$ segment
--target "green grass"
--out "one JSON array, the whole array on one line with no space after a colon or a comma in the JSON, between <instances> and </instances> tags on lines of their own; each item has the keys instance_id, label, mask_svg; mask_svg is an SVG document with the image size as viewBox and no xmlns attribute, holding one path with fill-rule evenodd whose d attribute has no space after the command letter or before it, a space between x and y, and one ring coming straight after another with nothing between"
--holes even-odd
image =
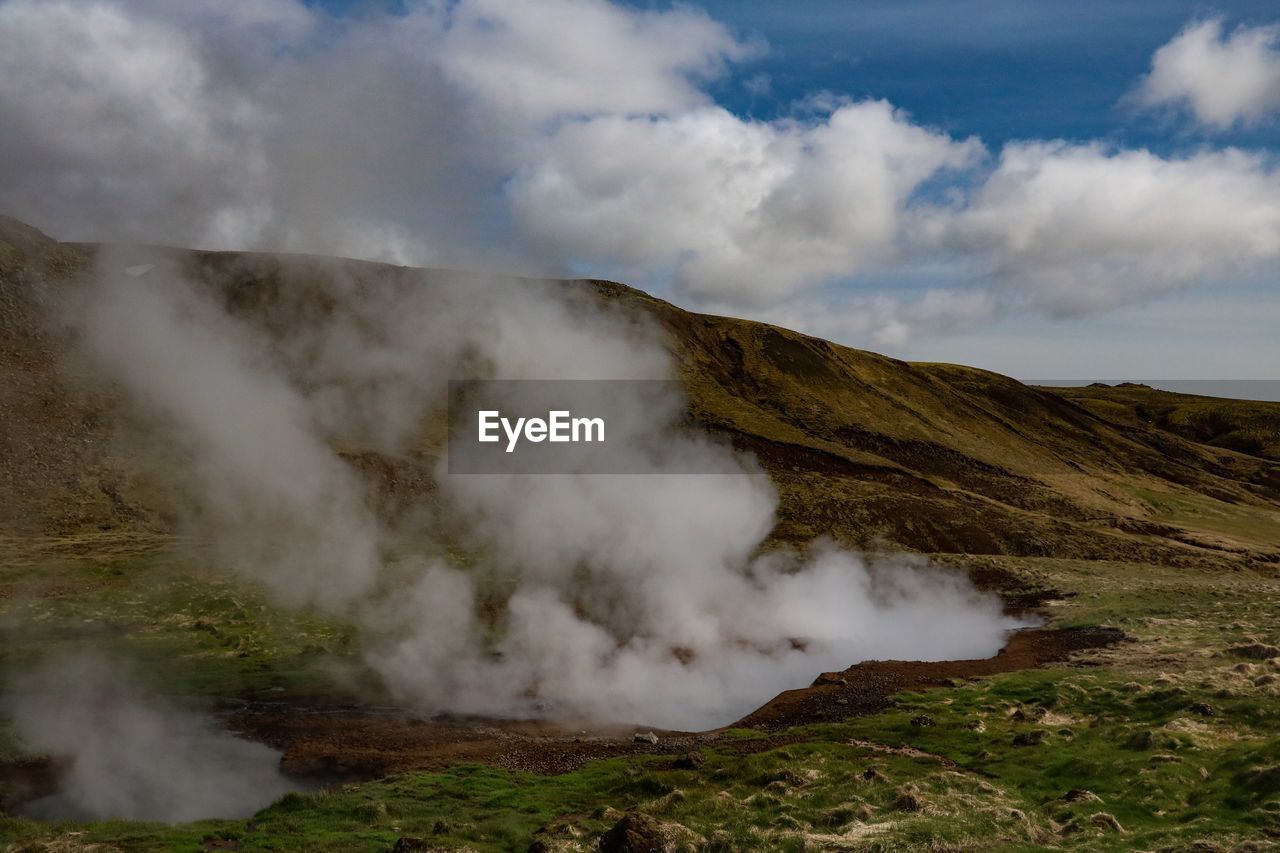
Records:
<instances>
[{"instance_id":1,"label":"green grass","mask_svg":"<svg viewBox=\"0 0 1280 853\"><path fill-rule=\"evenodd\" d=\"M1226 844L1280 836L1280 716L1275 663L1237 658L1227 651L1236 644L1280 640L1280 582L1274 573L1193 571L1134 564L1041 559L982 558L1034 581L1075 594L1049 610L1058 624L1122 626L1133 641L1085 655L1074 663L962 682L948 688L899 695L894 708L878 715L766 734L731 728L704 750L705 763L697 770L676 770L667 756L599 761L556 777L467 764L439 773L411 773L319 793L289 795L247 821L209 821L176 827L115 822L55 826L12 818L0 823L11 850L42 849L46 843L111 844L132 850L197 850L206 838L233 838L243 850L383 851L402 835L423 837L441 849L524 850L537 837L554 849L585 850L626 810L641 810L663 823L683 849L755 850L1030 849L1039 844L1098 850L1154 849L1208 838ZM204 666L237 643L248 642L281 673L307 671L298 661L305 643L334 635L317 626L311 641L273 625L282 616L209 583L174 579L165 592L121 597L136 602L127 623L175 605L183 615L155 629ZM215 677L180 681L186 690L234 683L234 665ZM204 608L213 614L221 636L182 624ZM1116 819L1124 834L1092 820L1101 812ZM1016 745L1032 732L1044 732L1033 745ZM1091 792L1085 799L1063 799L1072 789ZM143 649L153 640L126 631ZM913 725L924 714L933 725Z\"/></svg>"},{"instance_id":2,"label":"green grass","mask_svg":"<svg viewBox=\"0 0 1280 853\"><path fill-rule=\"evenodd\" d=\"M139 663L162 692L215 700L255 694L270 690L302 693L329 685L331 666L354 663L352 627L314 614L285 610L267 605L262 591L229 574L196 569L192 563L167 555L155 554L105 560L48 560L40 564L0 568L0 581L7 593L0 603L5 642L0 648L0 676L49 655L90 645L98 651L119 653Z\"/></svg>"},{"instance_id":3,"label":"green grass","mask_svg":"<svg viewBox=\"0 0 1280 853\"><path fill-rule=\"evenodd\" d=\"M1273 546L1280 545L1280 513L1258 506L1231 504L1198 494L1178 494L1134 486L1132 493L1153 509L1155 518L1180 526L1217 533L1254 543Z\"/></svg>"}]
</instances>

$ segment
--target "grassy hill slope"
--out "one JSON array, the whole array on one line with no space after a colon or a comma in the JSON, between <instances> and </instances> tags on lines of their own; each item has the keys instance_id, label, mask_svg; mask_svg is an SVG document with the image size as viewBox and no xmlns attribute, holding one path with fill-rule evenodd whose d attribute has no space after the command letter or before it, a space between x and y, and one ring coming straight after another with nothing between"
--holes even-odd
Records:
<instances>
[{"instance_id":1,"label":"grassy hill slope","mask_svg":"<svg viewBox=\"0 0 1280 853\"><path fill-rule=\"evenodd\" d=\"M1084 387L1052 388L1052 392L1083 406L1101 417L1125 426L1150 425L1200 443L1229 449L1280 462L1280 402L1236 400L1162 391L1143 384L1126 382L1112 386L1100 383Z\"/></svg>"}]
</instances>

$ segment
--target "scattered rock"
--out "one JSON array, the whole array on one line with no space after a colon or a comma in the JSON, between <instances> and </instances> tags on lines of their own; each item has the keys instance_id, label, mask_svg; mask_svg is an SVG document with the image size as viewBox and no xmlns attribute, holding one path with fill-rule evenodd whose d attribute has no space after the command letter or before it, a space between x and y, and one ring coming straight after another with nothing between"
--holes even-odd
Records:
<instances>
[{"instance_id":1,"label":"scattered rock","mask_svg":"<svg viewBox=\"0 0 1280 853\"><path fill-rule=\"evenodd\" d=\"M1134 750L1143 750L1152 748L1155 744L1155 738L1150 730L1145 728L1133 732L1123 743L1124 748Z\"/></svg>"},{"instance_id":2,"label":"scattered rock","mask_svg":"<svg viewBox=\"0 0 1280 853\"><path fill-rule=\"evenodd\" d=\"M1227 649L1228 654L1255 660L1268 660L1280 657L1280 648L1271 645L1260 643L1251 643L1234 646Z\"/></svg>"},{"instance_id":3,"label":"scattered rock","mask_svg":"<svg viewBox=\"0 0 1280 853\"><path fill-rule=\"evenodd\" d=\"M1190 705L1187 709L1191 712L1203 716L1209 717L1215 715L1215 710L1211 705L1201 702L1197 702Z\"/></svg>"},{"instance_id":4,"label":"scattered rock","mask_svg":"<svg viewBox=\"0 0 1280 853\"><path fill-rule=\"evenodd\" d=\"M849 705L849 700L844 698L837 698L834 702L838 705Z\"/></svg>"},{"instance_id":5,"label":"scattered rock","mask_svg":"<svg viewBox=\"0 0 1280 853\"><path fill-rule=\"evenodd\" d=\"M930 727L935 725L935 721L928 715L921 714L911 719L910 724L918 727Z\"/></svg>"},{"instance_id":6,"label":"scattered rock","mask_svg":"<svg viewBox=\"0 0 1280 853\"><path fill-rule=\"evenodd\" d=\"M1014 746L1034 746L1042 743L1048 738L1049 734L1046 730L1035 730L1018 734L1013 738L1012 742Z\"/></svg>"},{"instance_id":7,"label":"scattered rock","mask_svg":"<svg viewBox=\"0 0 1280 853\"><path fill-rule=\"evenodd\" d=\"M391 848L391 853L411 853L414 851L426 851L430 849L428 842L424 838L404 836L397 839Z\"/></svg>"},{"instance_id":8,"label":"scattered rock","mask_svg":"<svg viewBox=\"0 0 1280 853\"><path fill-rule=\"evenodd\" d=\"M1100 812L1090 816L1090 822L1095 826L1102 829L1109 829L1121 834L1125 832L1122 826L1114 816L1108 813Z\"/></svg>"},{"instance_id":9,"label":"scattered rock","mask_svg":"<svg viewBox=\"0 0 1280 853\"><path fill-rule=\"evenodd\" d=\"M675 769L694 770L701 768L705 762L705 758L701 752L697 751L691 751L677 758L674 763Z\"/></svg>"},{"instance_id":10,"label":"scattered rock","mask_svg":"<svg viewBox=\"0 0 1280 853\"><path fill-rule=\"evenodd\" d=\"M669 849L669 844L661 825L651 817L642 813L634 812L627 814L601 837L598 848L601 853L658 853Z\"/></svg>"},{"instance_id":11,"label":"scattered rock","mask_svg":"<svg viewBox=\"0 0 1280 853\"><path fill-rule=\"evenodd\" d=\"M637 743L647 743L655 745L659 742L658 736L651 731L649 732L639 733L635 733L632 740Z\"/></svg>"}]
</instances>

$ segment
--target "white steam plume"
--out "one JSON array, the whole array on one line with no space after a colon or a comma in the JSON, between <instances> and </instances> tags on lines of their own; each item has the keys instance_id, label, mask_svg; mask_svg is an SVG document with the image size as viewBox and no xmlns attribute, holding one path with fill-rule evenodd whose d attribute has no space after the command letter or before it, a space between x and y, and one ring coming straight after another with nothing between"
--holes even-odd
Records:
<instances>
[{"instance_id":1,"label":"white steam plume","mask_svg":"<svg viewBox=\"0 0 1280 853\"><path fill-rule=\"evenodd\" d=\"M215 728L205 716L145 693L121 663L91 654L46 662L17 680L11 701L16 730L26 747L69 760L58 793L29 803L25 810L32 816L59 819L124 819L178 822L209 818L246 817L297 786L279 772L279 752Z\"/></svg>"},{"instance_id":2,"label":"white steam plume","mask_svg":"<svg viewBox=\"0 0 1280 853\"><path fill-rule=\"evenodd\" d=\"M434 709L502 714L553 713L694 729L729 722L782 689L803 685L819 672L870 658L938 659L992 655L1011 626L994 597L980 595L956 576L901 558L870 569L859 555L820 542L806 555L756 553L775 520L776 494L755 463L698 434L672 432L684 405L678 398L645 405L634 436L664 435L659 453L635 454L630 475L450 476L439 466L440 523L481 557L480 567L463 570L432 556L405 556L408 530L392 529L369 508L365 488L333 446L338 442L403 454L418 442L424 420L443 400L446 378L463 375L511 379L623 379L671 377L670 357L653 327L570 289L539 282L481 281L320 263L294 279L282 272L275 296L243 318L227 312L214 286L189 280L165 260L140 278L123 272L130 259L108 255L76 313L87 355L178 438L189 453L201 523L236 569L264 581L291 604L312 604L355 618L363 627L368 661L401 699Z\"/></svg>"}]
</instances>

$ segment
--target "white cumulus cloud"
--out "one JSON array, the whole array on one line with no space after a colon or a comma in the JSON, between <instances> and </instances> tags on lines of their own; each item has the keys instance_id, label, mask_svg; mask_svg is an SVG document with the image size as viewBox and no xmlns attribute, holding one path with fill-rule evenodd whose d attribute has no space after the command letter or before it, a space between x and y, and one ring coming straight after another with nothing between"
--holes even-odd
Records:
<instances>
[{"instance_id":1,"label":"white cumulus cloud","mask_svg":"<svg viewBox=\"0 0 1280 853\"><path fill-rule=\"evenodd\" d=\"M1280 172L1267 157L1238 150L1204 151L1181 158L1164 158L1145 150L1112 150L1103 145L1032 142L1006 145L996 166L961 208L925 212L917 232L922 251L941 250L962 254L981 267L998 292L1025 300L1061 315L1093 313L1247 270L1280 257Z\"/></svg>"},{"instance_id":2,"label":"white cumulus cloud","mask_svg":"<svg viewBox=\"0 0 1280 853\"><path fill-rule=\"evenodd\" d=\"M1214 18L1191 23L1154 54L1151 70L1134 94L1139 103L1148 106L1182 106L1188 108L1198 122L1219 130L1258 121L1280 108L1280 26L1242 26L1227 34L1221 19Z\"/></svg>"},{"instance_id":3,"label":"white cumulus cloud","mask_svg":"<svg viewBox=\"0 0 1280 853\"><path fill-rule=\"evenodd\" d=\"M1271 154L1213 147L1175 155L1105 145L1029 139L989 152L982 142L929 127L887 101L813 93L771 121L746 118L717 105L709 83L763 49L698 10L679 5L646 11L602 0L408 2L394 11L335 18L295 0L208 3L197 0L0 0L0 208L66 239L132 240L214 248L262 249L350 255L405 264L619 278L667 295L691 307L782 321L850 343L894 348L925 333L955 331L1021 310L1074 316L1267 273L1277 260L1278 174ZM1203 123L1222 128L1259 120L1280 103L1277 27L1224 29L1220 20L1195 21L1156 54L1136 97L1146 105L1186 104Z\"/></svg>"},{"instance_id":4,"label":"white cumulus cloud","mask_svg":"<svg viewBox=\"0 0 1280 853\"><path fill-rule=\"evenodd\" d=\"M908 198L940 170L970 167L984 151L976 140L957 140L916 124L885 101L843 104L817 121L750 122L715 106L660 119L613 116L566 125L547 141L545 156L522 170L508 188L518 225L544 247L601 264L673 269L677 285L695 298L718 300L738 306L767 303L838 276L848 276L893 258Z\"/></svg>"}]
</instances>

